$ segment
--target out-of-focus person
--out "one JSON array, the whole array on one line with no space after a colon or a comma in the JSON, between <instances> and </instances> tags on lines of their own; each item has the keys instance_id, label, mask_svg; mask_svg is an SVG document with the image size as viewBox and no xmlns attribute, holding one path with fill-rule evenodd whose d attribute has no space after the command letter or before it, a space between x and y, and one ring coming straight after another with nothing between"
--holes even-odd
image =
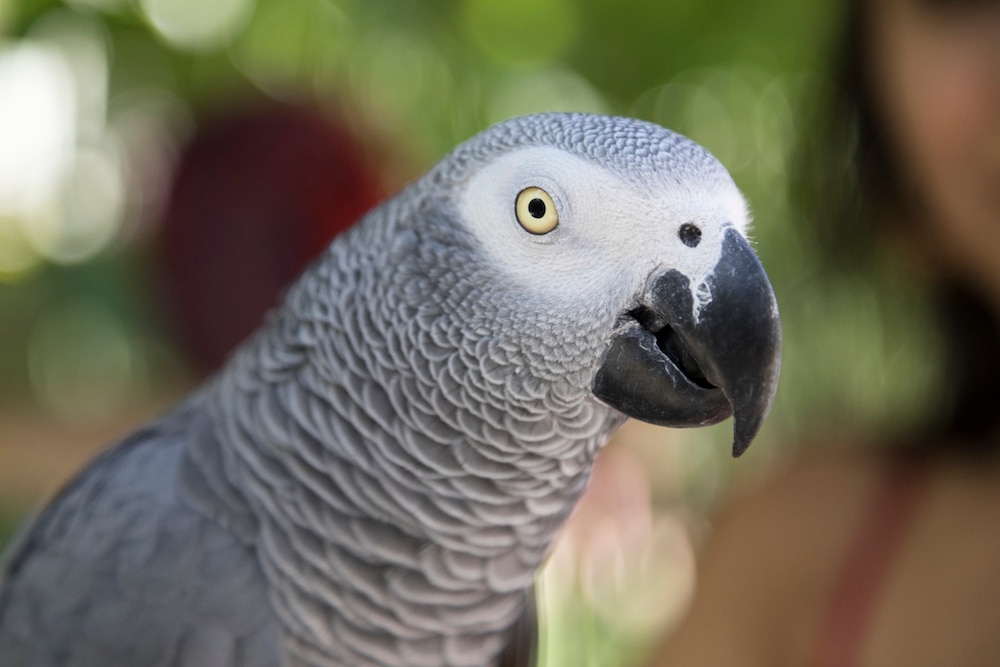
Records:
<instances>
[{"instance_id":1,"label":"out-of-focus person","mask_svg":"<svg viewBox=\"0 0 1000 667\"><path fill-rule=\"evenodd\" d=\"M814 667L957 665L1000 665L1000 263L1000 3L995 0L851 0L833 79L805 171L814 175L812 224L827 266L843 269L877 266L903 255L933 304L943 357L940 389L921 416L892 434L844 438L816 437L823 442L725 503L701 554L697 589L689 614L663 646L654 664L664 667L739 665Z\"/></svg>"}]
</instances>

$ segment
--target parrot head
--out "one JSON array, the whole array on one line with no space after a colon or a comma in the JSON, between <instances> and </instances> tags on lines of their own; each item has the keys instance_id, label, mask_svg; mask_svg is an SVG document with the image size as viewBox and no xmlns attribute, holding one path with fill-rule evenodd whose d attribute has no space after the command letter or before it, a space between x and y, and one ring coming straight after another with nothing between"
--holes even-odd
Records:
<instances>
[{"instance_id":1,"label":"parrot head","mask_svg":"<svg viewBox=\"0 0 1000 667\"><path fill-rule=\"evenodd\" d=\"M464 258L460 282L479 285L491 304L488 316L504 323L481 322L481 331L517 328L520 348L536 351L524 356L528 375L562 375L562 380L623 415L670 427L700 427L734 417L734 456L742 453L754 438L770 408L779 375L781 336L776 300L766 274L745 236L749 221L746 203L725 168L701 146L657 125L631 119L579 114L541 114L503 122L461 145L429 175L449 196L441 203L475 252ZM472 319L485 312L472 307Z\"/></svg>"}]
</instances>

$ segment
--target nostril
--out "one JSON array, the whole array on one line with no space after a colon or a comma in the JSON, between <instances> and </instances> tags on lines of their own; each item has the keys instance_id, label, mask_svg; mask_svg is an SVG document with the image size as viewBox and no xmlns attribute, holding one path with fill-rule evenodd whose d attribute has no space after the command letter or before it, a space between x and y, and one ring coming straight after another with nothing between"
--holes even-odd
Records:
<instances>
[{"instance_id":1,"label":"nostril","mask_svg":"<svg viewBox=\"0 0 1000 667\"><path fill-rule=\"evenodd\" d=\"M699 245L702 235L700 228L696 225L692 223L685 223L679 228L678 233L680 240L687 246L693 248Z\"/></svg>"}]
</instances>

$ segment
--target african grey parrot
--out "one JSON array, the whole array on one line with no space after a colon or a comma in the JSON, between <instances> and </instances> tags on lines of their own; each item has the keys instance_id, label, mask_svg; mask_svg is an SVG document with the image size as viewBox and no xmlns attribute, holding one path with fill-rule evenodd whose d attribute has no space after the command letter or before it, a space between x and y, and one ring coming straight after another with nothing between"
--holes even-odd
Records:
<instances>
[{"instance_id":1,"label":"african grey parrot","mask_svg":"<svg viewBox=\"0 0 1000 667\"><path fill-rule=\"evenodd\" d=\"M584 489L597 451L628 416L668 426L704 426L734 415L735 455L749 445L770 407L779 371L780 331L773 289L745 237L746 204L725 169L699 145L649 122L582 114L545 114L504 121L457 147L428 173L341 235L295 284L261 330L237 351L221 371L175 409L96 458L29 526L9 553L0 580L0 664L22 666L483 666L526 662L530 652L533 574Z\"/></svg>"}]
</instances>

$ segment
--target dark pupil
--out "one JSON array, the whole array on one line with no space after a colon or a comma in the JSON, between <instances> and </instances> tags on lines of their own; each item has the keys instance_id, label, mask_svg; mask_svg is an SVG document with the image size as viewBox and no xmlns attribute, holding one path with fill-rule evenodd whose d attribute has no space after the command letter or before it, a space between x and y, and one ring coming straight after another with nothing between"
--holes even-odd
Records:
<instances>
[{"instance_id":1,"label":"dark pupil","mask_svg":"<svg viewBox=\"0 0 1000 667\"><path fill-rule=\"evenodd\" d=\"M691 223L684 223L679 229L678 234L681 241L688 247L696 247L700 242L702 233L699 227Z\"/></svg>"},{"instance_id":2,"label":"dark pupil","mask_svg":"<svg viewBox=\"0 0 1000 667\"><path fill-rule=\"evenodd\" d=\"M540 219L546 214L546 204L539 198L533 198L528 205L528 211L533 218Z\"/></svg>"}]
</instances>

